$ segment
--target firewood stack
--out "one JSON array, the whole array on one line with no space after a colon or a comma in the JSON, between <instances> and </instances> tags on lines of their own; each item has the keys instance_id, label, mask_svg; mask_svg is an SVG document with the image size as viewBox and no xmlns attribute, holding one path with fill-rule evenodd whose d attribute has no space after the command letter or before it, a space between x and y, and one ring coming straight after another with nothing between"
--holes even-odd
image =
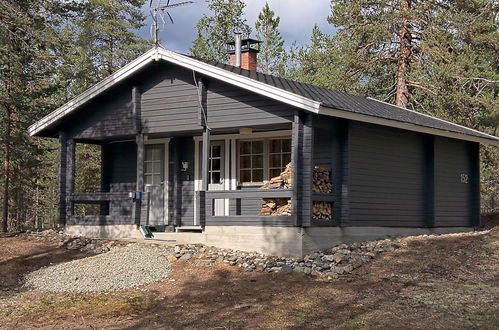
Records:
<instances>
[{"instance_id":1,"label":"firewood stack","mask_svg":"<svg viewBox=\"0 0 499 330\"><path fill-rule=\"evenodd\" d=\"M291 216L291 198L264 198L262 207L260 211L260 215L273 216ZM292 187L292 163L289 163L286 167L284 171L278 176L273 178L267 183L260 188L263 189L288 189Z\"/></svg>"},{"instance_id":2,"label":"firewood stack","mask_svg":"<svg viewBox=\"0 0 499 330\"><path fill-rule=\"evenodd\" d=\"M313 219L326 220L331 220L332 218L332 203L330 202L318 201L314 201L313 204L313 208L312 215Z\"/></svg>"},{"instance_id":3,"label":"firewood stack","mask_svg":"<svg viewBox=\"0 0 499 330\"><path fill-rule=\"evenodd\" d=\"M332 193L331 171L330 169L318 166L315 165L313 175L313 191L321 193ZM323 201L314 201L313 204L312 215L313 219L328 220L332 220L332 203Z\"/></svg>"},{"instance_id":4,"label":"firewood stack","mask_svg":"<svg viewBox=\"0 0 499 330\"><path fill-rule=\"evenodd\" d=\"M331 193L332 191L331 176L331 171L330 169L318 166L314 166L313 177L313 190L314 192L325 193Z\"/></svg>"}]
</instances>

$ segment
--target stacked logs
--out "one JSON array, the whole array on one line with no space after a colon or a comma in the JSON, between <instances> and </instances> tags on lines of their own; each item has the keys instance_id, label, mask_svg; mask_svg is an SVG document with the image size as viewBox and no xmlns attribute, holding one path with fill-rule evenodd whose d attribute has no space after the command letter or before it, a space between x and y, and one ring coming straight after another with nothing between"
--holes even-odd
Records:
<instances>
[{"instance_id":1,"label":"stacked logs","mask_svg":"<svg viewBox=\"0 0 499 330\"><path fill-rule=\"evenodd\" d=\"M326 220L331 220L332 218L332 203L330 202L318 201L314 201L313 204L313 208L312 215L313 219Z\"/></svg>"},{"instance_id":2,"label":"stacked logs","mask_svg":"<svg viewBox=\"0 0 499 330\"><path fill-rule=\"evenodd\" d=\"M330 169L318 166L315 166L313 173L313 191L321 193L332 193L331 173ZM332 203L323 201L314 201L313 204L312 215L313 219L328 220L332 220Z\"/></svg>"},{"instance_id":3,"label":"stacked logs","mask_svg":"<svg viewBox=\"0 0 499 330\"><path fill-rule=\"evenodd\" d=\"M313 190L314 192L325 193L331 193L332 191L331 176L331 171L330 169L318 166L314 166L313 177Z\"/></svg>"},{"instance_id":4,"label":"stacked logs","mask_svg":"<svg viewBox=\"0 0 499 330\"><path fill-rule=\"evenodd\" d=\"M263 204L260 211L260 215L273 216L289 216L293 213L291 212L292 204L291 199L287 198L263 198ZM330 169L318 166L315 165L313 173L313 191L321 193L332 193L331 173ZM261 189L288 189L292 187L292 165L290 162L279 176L273 178L267 183L262 186ZM321 219L328 220L332 219L332 202L315 201L313 204L312 217L315 219Z\"/></svg>"},{"instance_id":5,"label":"stacked logs","mask_svg":"<svg viewBox=\"0 0 499 330\"><path fill-rule=\"evenodd\" d=\"M273 216L291 216L291 199L287 198L263 198L263 204L260 211L260 215ZM267 183L262 186L261 189L288 189L292 187L292 165L290 162L286 167L284 171L278 176L273 178Z\"/></svg>"}]
</instances>

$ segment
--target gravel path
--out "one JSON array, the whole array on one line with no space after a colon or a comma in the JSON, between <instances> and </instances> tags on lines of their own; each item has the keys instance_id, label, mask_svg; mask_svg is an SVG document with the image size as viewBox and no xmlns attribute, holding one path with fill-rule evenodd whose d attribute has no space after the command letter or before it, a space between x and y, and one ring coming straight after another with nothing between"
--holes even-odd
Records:
<instances>
[{"instance_id":1,"label":"gravel path","mask_svg":"<svg viewBox=\"0 0 499 330\"><path fill-rule=\"evenodd\" d=\"M25 280L25 285L37 290L47 292L71 292L82 293L115 291L139 286L161 280L168 276L170 268L167 256L172 253L172 248L161 246L156 246L137 244L133 244L122 248L116 248L104 254L99 255L42 268L26 275Z\"/></svg>"}]
</instances>

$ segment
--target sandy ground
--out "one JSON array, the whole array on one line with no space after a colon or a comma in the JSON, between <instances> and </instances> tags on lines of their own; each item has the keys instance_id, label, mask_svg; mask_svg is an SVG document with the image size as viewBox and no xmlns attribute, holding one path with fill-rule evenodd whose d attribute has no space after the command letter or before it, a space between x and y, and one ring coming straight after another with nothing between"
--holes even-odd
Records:
<instances>
[{"instance_id":1,"label":"sandy ground","mask_svg":"<svg viewBox=\"0 0 499 330\"><path fill-rule=\"evenodd\" d=\"M190 261L174 262L172 276L166 281L152 284L140 290L132 290L111 294L44 294L26 290L21 286L24 273L52 263L62 262L89 255L21 237L0 237L0 328L97 329L168 329L172 328L203 329L335 328L347 329L396 328L466 328L499 329L499 227L486 234L414 239L409 241L406 247L384 254L371 263L358 269L350 275L329 281L294 273L248 273L222 263L211 267L197 267Z\"/></svg>"}]
</instances>

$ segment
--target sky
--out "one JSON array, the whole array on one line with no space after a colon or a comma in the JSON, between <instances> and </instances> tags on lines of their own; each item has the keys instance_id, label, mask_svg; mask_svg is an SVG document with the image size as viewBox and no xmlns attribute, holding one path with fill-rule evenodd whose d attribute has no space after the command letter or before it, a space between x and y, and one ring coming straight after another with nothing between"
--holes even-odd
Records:
<instances>
[{"instance_id":1,"label":"sky","mask_svg":"<svg viewBox=\"0 0 499 330\"><path fill-rule=\"evenodd\" d=\"M245 12L245 16L249 25L254 29L254 23L265 2L268 2L271 9L281 18L280 27L280 31L288 47L295 40L298 46L306 44L310 38L313 26L316 22L322 31L328 33L332 33L332 27L327 23L326 19L330 12L330 0L245 0L246 5ZM170 10L174 23L161 27L160 36L163 46L171 50L187 54L193 41L196 37L196 22L205 14L211 14L204 0L195 0L194 4L174 8ZM149 4L143 8L148 16L146 24L139 32L142 37L149 38L151 21L149 10ZM183 0L174 0L170 3L177 3Z\"/></svg>"}]
</instances>

